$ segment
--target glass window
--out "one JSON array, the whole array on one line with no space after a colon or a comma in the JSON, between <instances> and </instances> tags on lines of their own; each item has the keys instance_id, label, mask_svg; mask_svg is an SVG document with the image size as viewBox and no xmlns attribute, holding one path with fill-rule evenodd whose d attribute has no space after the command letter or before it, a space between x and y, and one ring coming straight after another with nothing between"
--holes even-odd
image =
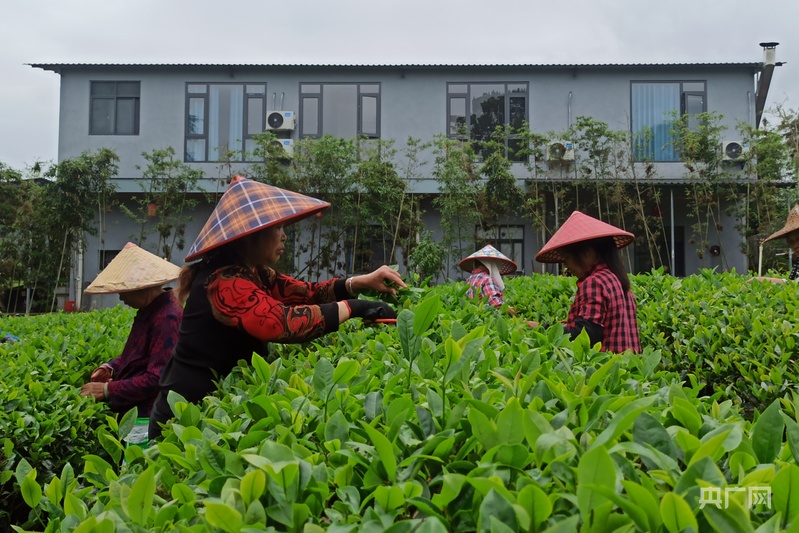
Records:
<instances>
[{"instance_id":1,"label":"glass window","mask_svg":"<svg viewBox=\"0 0 799 533\"><path fill-rule=\"evenodd\" d=\"M449 83L447 87L448 101L448 118L447 131L449 136L454 138L468 134L471 139L479 144L474 148L481 154L483 149L479 142L491 140L493 134L497 127L508 126L512 128L506 141L507 155L511 161L522 161L525 157L516 155L520 145L516 132L512 129L520 129L528 120L528 83Z\"/></svg>"},{"instance_id":2,"label":"glass window","mask_svg":"<svg viewBox=\"0 0 799 533\"><path fill-rule=\"evenodd\" d=\"M301 128L303 133L308 136L319 136L319 98L313 98L306 97L302 98L301 121Z\"/></svg>"},{"instance_id":3,"label":"glass window","mask_svg":"<svg viewBox=\"0 0 799 533\"><path fill-rule=\"evenodd\" d=\"M265 108L266 88L265 84L245 84L237 83L215 84L195 84L187 84L186 123L186 143L185 160L195 162L238 161L251 161L256 144L252 137L263 132L265 125Z\"/></svg>"},{"instance_id":4,"label":"glass window","mask_svg":"<svg viewBox=\"0 0 799 533\"><path fill-rule=\"evenodd\" d=\"M693 116L706 111L706 82L677 82L631 82L631 108L634 158L638 160L649 160L659 162L678 161L679 157L673 143L671 124L675 116L688 114L688 127L692 128L696 126Z\"/></svg>"},{"instance_id":5,"label":"glass window","mask_svg":"<svg viewBox=\"0 0 799 533\"><path fill-rule=\"evenodd\" d=\"M90 84L90 135L139 135L140 82L95 81Z\"/></svg>"},{"instance_id":6,"label":"glass window","mask_svg":"<svg viewBox=\"0 0 799 533\"><path fill-rule=\"evenodd\" d=\"M330 135L342 138L351 138L362 136L373 138L380 138L380 85L373 83L366 84L350 83L325 83L321 84L301 84L302 103L300 121L300 137L319 137L323 135Z\"/></svg>"}]
</instances>

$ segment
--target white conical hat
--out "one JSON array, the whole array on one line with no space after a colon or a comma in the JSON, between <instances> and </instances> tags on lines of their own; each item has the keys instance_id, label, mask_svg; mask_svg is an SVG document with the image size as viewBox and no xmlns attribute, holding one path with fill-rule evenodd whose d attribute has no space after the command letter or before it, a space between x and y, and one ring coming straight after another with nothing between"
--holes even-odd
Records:
<instances>
[{"instance_id":1,"label":"white conical hat","mask_svg":"<svg viewBox=\"0 0 799 533\"><path fill-rule=\"evenodd\" d=\"M180 271L179 267L143 249L133 243L129 242L108 265L84 291L88 294L107 294L125 292L163 285L177 279Z\"/></svg>"},{"instance_id":2,"label":"white conical hat","mask_svg":"<svg viewBox=\"0 0 799 533\"><path fill-rule=\"evenodd\" d=\"M475 261L495 261L499 268L501 274L506 274L515 273L518 267L515 262L503 254L492 245L488 244L479 250L470 255L459 262L459 266L465 271L470 272L474 269L474 265Z\"/></svg>"}]
</instances>

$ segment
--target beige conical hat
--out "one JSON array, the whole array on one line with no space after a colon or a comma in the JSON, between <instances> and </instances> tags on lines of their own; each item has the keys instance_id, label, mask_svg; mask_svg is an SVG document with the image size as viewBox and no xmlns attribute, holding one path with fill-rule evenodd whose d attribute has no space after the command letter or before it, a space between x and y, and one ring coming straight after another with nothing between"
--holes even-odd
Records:
<instances>
[{"instance_id":1,"label":"beige conical hat","mask_svg":"<svg viewBox=\"0 0 799 533\"><path fill-rule=\"evenodd\" d=\"M784 227L771 235L763 241L763 243L787 235L787 234L799 229L799 205L795 205L790 211L785 225Z\"/></svg>"},{"instance_id":2,"label":"beige conical hat","mask_svg":"<svg viewBox=\"0 0 799 533\"><path fill-rule=\"evenodd\" d=\"M108 265L84 291L88 294L107 294L125 292L163 285L177 279L180 271L179 267L143 249L133 243L129 242Z\"/></svg>"}]
</instances>

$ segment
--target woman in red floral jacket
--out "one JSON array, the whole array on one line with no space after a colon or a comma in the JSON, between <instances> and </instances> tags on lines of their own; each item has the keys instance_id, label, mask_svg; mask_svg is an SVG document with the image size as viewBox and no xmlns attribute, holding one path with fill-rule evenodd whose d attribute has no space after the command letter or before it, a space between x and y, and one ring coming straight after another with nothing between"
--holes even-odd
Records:
<instances>
[{"instance_id":1,"label":"woman in red floral jacket","mask_svg":"<svg viewBox=\"0 0 799 533\"><path fill-rule=\"evenodd\" d=\"M284 226L319 212L331 204L310 197L236 176L186 256L186 261L200 260L181 269L179 295L187 297L176 350L160 380L161 391L151 414L149 433L151 438L160 435L161 427L172 415L167 399L169 391L175 391L191 402L198 402L215 390L215 380L223 378L242 360L250 361L253 352L266 356L268 342L297 343L311 340L338 329L340 324L353 317L369 320L396 317L396 313L384 302L357 299L358 292L369 289L395 294L395 287L406 287L396 271L384 266L366 275L315 283L304 282L276 272L272 267L284 253L286 236Z\"/></svg>"}]
</instances>

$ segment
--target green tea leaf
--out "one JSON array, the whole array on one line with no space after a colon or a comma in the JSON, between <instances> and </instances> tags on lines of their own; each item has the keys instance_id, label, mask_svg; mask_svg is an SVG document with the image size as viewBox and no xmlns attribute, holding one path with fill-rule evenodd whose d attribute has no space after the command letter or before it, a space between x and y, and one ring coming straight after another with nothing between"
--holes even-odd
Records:
<instances>
[{"instance_id":1,"label":"green tea leaf","mask_svg":"<svg viewBox=\"0 0 799 533\"><path fill-rule=\"evenodd\" d=\"M779 400L774 400L757 419L752 427L751 435L752 447L761 463L771 463L777 455L781 447L783 434L785 426L779 405Z\"/></svg>"},{"instance_id":2,"label":"green tea leaf","mask_svg":"<svg viewBox=\"0 0 799 533\"><path fill-rule=\"evenodd\" d=\"M241 478L240 487L241 496L247 506L253 501L259 499L264 492L266 485L266 476L263 470L258 469L254 469Z\"/></svg>"},{"instance_id":3,"label":"green tea leaf","mask_svg":"<svg viewBox=\"0 0 799 533\"><path fill-rule=\"evenodd\" d=\"M25 476L21 485L21 493L26 504L33 509L37 506L42 496L42 490L39 484L35 481L36 477L36 470L30 470Z\"/></svg>"},{"instance_id":4,"label":"green tea leaf","mask_svg":"<svg viewBox=\"0 0 799 533\"><path fill-rule=\"evenodd\" d=\"M139 476L132 486L130 494L127 499L126 512L133 522L141 525L145 525L152 510L152 504L155 493L156 484L155 479L154 467L149 467Z\"/></svg>"},{"instance_id":5,"label":"green tea leaf","mask_svg":"<svg viewBox=\"0 0 799 533\"><path fill-rule=\"evenodd\" d=\"M718 531L733 533L754 533L755 530L750 521L748 513L733 499L729 499L722 508L712 505L705 505L702 510L707 520L714 529Z\"/></svg>"},{"instance_id":6,"label":"green tea leaf","mask_svg":"<svg viewBox=\"0 0 799 533\"><path fill-rule=\"evenodd\" d=\"M783 518L784 526L794 522L799 512L799 467L794 464L787 464L781 468L774 478L771 484L772 492L772 498L775 511L779 512Z\"/></svg>"},{"instance_id":7,"label":"green tea leaf","mask_svg":"<svg viewBox=\"0 0 799 533\"><path fill-rule=\"evenodd\" d=\"M204 503L206 510L205 517L209 524L229 533L239 533L242 527L243 523L241 514L235 509L225 504L208 501Z\"/></svg>"},{"instance_id":8,"label":"green tea leaf","mask_svg":"<svg viewBox=\"0 0 799 533\"><path fill-rule=\"evenodd\" d=\"M517 503L528 512L533 526L537 528L549 518L552 512L553 506L546 493L539 487L533 484L529 484L520 491L517 496Z\"/></svg>"},{"instance_id":9,"label":"green tea leaf","mask_svg":"<svg viewBox=\"0 0 799 533\"><path fill-rule=\"evenodd\" d=\"M512 531L517 531L519 526L516 514L511 503L496 491L491 489L485 497L480 505L479 512L479 523L482 531L492 531L492 518L506 526Z\"/></svg>"},{"instance_id":10,"label":"green tea leaf","mask_svg":"<svg viewBox=\"0 0 799 533\"><path fill-rule=\"evenodd\" d=\"M393 482L396 477L397 463L393 447L388 438L371 426L362 422L362 425L373 443L378 454L378 458L383 465L388 479L385 481Z\"/></svg>"},{"instance_id":11,"label":"green tea leaf","mask_svg":"<svg viewBox=\"0 0 799 533\"><path fill-rule=\"evenodd\" d=\"M661 501L660 507L662 522L670 533L679 533L691 527L693 531L698 531L698 524L696 518L687 502L680 496L672 492L667 492Z\"/></svg>"},{"instance_id":12,"label":"green tea leaf","mask_svg":"<svg viewBox=\"0 0 799 533\"><path fill-rule=\"evenodd\" d=\"M588 523L591 511L608 500L596 492L585 488L585 485L605 486L611 490L615 490L615 486L617 473L616 466L607 449L602 446L596 446L583 454L579 461L577 469L577 497L579 510L585 522Z\"/></svg>"},{"instance_id":13,"label":"green tea leaf","mask_svg":"<svg viewBox=\"0 0 799 533\"><path fill-rule=\"evenodd\" d=\"M413 332L417 337L421 337L428 330L435 319L439 315L442 305L440 297L436 294L432 294L423 300L415 307L414 314L414 323Z\"/></svg>"}]
</instances>

